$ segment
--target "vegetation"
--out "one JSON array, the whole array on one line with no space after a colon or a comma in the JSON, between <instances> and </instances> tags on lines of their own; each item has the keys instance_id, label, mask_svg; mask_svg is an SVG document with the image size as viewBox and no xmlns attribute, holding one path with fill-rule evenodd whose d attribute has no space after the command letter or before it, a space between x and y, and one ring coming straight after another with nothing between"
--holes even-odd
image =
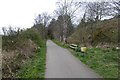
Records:
<instances>
[{"instance_id":1,"label":"vegetation","mask_svg":"<svg viewBox=\"0 0 120 80\"><path fill-rule=\"evenodd\" d=\"M69 46L69 45L59 41L54 39L53 41L52 39L52 41L61 47L66 48L70 47Z\"/></svg>"},{"instance_id":2,"label":"vegetation","mask_svg":"<svg viewBox=\"0 0 120 80\"><path fill-rule=\"evenodd\" d=\"M52 41L54 42L58 45L64 48L66 48L70 50L70 52L84 63L94 70L95 70L95 72L102 76L104 78L118 78L118 51L120 51L114 48L107 49L97 48L89 48L87 49L87 53L83 53L85 54L85 56L82 55L84 54L80 52L77 52L69 48L69 45L66 44L62 45L64 44L58 41L54 40Z\"/></svg>"},{"instance_id":3,"label":"vegetation","mask_svg":"<svg viewBox=\"0 0 120 80\"><path fill-rule=\"evenodd\" d=\"M32 61L34 61L37 61L32 59L36 59L39 61L37 62L42 62L39 67L43 69L42 71L40 70L39 74L43 74L38 77L43 77L44 75L44 71L45 65L44 67L45 61L45 52L46 48L45 45L46 45L45 43L40 36L39 32L34 28L32 28L30 29L18 31L14 31L13 29L10 29L6 32L9 33L9 34L3 36L3 43L2 47L3 51L2 53L3 57L2 62L3 60L2 66L3 64L2 71L2 77L5 78L11 78L11 77L15 78L19 71L24 70L24 67L22 66L28 65L32 67L35 66L28 61L31 61L34 63L37 63ZM28 78L32 76L21 76L23 78L25 77ZM37 48L40 47L40 52L37 51Z\"/></svg>"},{"instance_id":4,"label":"vegetation","mask_svg":"<svg viewBox=\"0 0 120 80\"><path fill-rule=\"evenodd\" d=\"M48 35L50 39L56 39L62 41L63 41L65 36L68 37L74 32L74 27L71 20L71 17L67 15L62 15L58 16L58 19L57 20L53 19L52 20L48 26ZM67 22L67 26L66 28L64 28L64 23L63 25L64 21L64 17L66 17L67 20L70 20L68 21Z\"/></svg>"},{"instance_id":5,"label":"vegetation","mask_svg":"<svg viewBox=\"0 0 120 80\"><path fill-rule=\"evenodd\" d=\"M71 52L83 62L93 69L102 76L106 78L117 77L118 73L118 63L117 65L118 60L118 56L116 48L119 48L117 44L120 44L120 33L118 30L118 24L120 20L120 1L106 2L103 1L99 2L80 2L73 0L60 0L57 4L54 17L50 20L51 16L47 13L38 14L34 20L35 20L34 24L31 28L24 30L19 29L10 27L9 29L3 28L2 27L3 31L4 34L2 38L2 50L2 77L5 78L13 78L17 77L22 78L44 78L45 67L46 49L46 42L47 38L54 39L53 41L60 46L64 48L68 48L69 50L69 44L73 43L83 47L84 46L88 47L86 55L83 57L81 52L76 52L70 49ZM107 17L111 17L113 18L106 20L102 20ZM78 22L76 25L78 27L74 27L76 22ZM84 13L83 17L81 13L85 12ZM77 18L81 21L77 21ZM83 19L79 18L79 14L81 18ZM60 42L58 41L62 41L62 43Z\"/></svg>"},{"instance_id":6,"label":"vegetation","mask_svg":"<svg viewBox=\"0 0 120 80\"><path fill-rule=\"evenodd\" d=\"M118 42L118 33L119 35L118 28L118 22L120 19L120 18L112 18L114 19L100 21L94 22L89 22L84 24L87 26L81 27L80 24L78 28L75 32L75 33L72 34L70 38L66 39L68 40L68 43L73 43L81 45L85 45L90 47L91 46L106 47L113 47L117 46Z\"/></svg>"},{"instance_id":7,"label":"vegetation","mask_svg":"<svg viewBox=\"0 0 120 80\"><path fill-rule=\"evenodd\" d=\"M27 63L23 65L20 71L18 72L17 77L20 78L44 78L45 77L44 73L45 75L45 69L46 55L46 46L40 48L38 48L36 52L37 52L36 56L31 59L30 58L28 62L27 60ZM44 44L45 46L45 41Z\"/></svg>"},{"instance_id":8,"label":"vegetation","mask_svg":"<svg viewBox=\"0 0 120 80\"><path fill-rule=\"evenodd\" d=\"M106 78L118 78L118 51L114 49L109 49L105 50L107 49L95 48L93 48L89 49L89 47L86 54L83 58L82 55L82 53L80 52L75 52L71 50L72 53L77 57L84 63L94 70L103 77Z\"/></svg>"}]
</instances>

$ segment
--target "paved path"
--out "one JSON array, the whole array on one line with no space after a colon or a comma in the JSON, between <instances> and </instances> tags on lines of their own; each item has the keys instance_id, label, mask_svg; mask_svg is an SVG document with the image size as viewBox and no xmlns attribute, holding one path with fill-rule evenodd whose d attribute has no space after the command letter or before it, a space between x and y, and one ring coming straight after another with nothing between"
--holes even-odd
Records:
<instances>
[{"instance_id":1,"label":"paved path","mask_svg":"<svg viewBox=\"0 0 120 80\"><path fill-rule=\"evenodd\" d=\"M52 41L48 40L47 43L47 55L46 66L46 70L45 77L48 78L100 78L100 76L98 75L92 70L82 63L76 58L66 49L64 49L58 46L54 43Z\"/></svg>"}]
</instances>

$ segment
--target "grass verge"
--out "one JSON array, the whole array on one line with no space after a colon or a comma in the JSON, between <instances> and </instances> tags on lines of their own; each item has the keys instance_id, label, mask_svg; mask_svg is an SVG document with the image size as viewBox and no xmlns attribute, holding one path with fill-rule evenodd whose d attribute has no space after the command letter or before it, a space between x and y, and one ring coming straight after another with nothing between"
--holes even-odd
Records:
<instances>
[{"instance_id":1,"label":"grass verge","mask_svg":"<svg viewBox=\"0 0 120 80\"><path fill-rule=\"evenodd\" d=\"M69 46L69 45L62 42L55 40L51 40L59 46L63 48L68 48Z\"/></svg>"},{"instance_id":2,"label":"grass verge","mask_svg":"<svg viewBox=\"0 0 120 80\"><path fill-rule=\"evenodd\" d=\"M65 44L64 45L60 42L55 40L52 41L54 42L58 45L64 48L70 49L69 50L70 52L80 60L87 65L89 65L87 66L93 69L93 70L104 78L118 78L118 50L117 50L113 48L114 49L109 49L95 48L87 49L87 52L85 56L83 57L81 52L76 52L73 50L67 47L69 46Z\"/></svg>"},{"instance_id":3,"label":"grass verge","mask_svg":"<svg viewBox=\"0 0 120 80\"><path fill-rule=\"evenodd\" d=\"M45 67L46 57L46 44L44 41L44 44L45 46L43 46L40 48L38 48L36 52L37 52L36 56L28 61L26 61L26 64L24 64L19 72L18 71L17 77L20 78L44 78L45 76L44 77L45 73Z\"/></svg>"}]
</instances>

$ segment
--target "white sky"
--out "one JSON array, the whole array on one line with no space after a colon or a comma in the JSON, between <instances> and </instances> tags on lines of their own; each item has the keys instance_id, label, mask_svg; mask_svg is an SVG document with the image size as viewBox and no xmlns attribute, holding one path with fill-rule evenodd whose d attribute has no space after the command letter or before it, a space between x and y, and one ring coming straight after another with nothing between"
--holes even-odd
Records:
<instances>
[{"instance_id":1,"label":"white sky","mask_svg":"<svg viewBox=\"0 0 120 80\"><path fill-rule=\"evenodd\" d=\"M27 28L31 27L33 25L34 19L37 14L44 12L48 12L48 14L53 14L53 12L56 8L55 9L56 5L56 1L59 1L57 0L0 0L0 35L2 32L1 28L4 27L8 27L10 25L13 27L15 27ZM91 0L76 0L78 1L82 1L86 2L87 1L91 1ZM97 0L93 0L92 1L96 1Z\"/></svg>"},{"instance_id":2,"label":"white sky","mask_svg":"<svg viewBox=\"0 0 120 80\"><path fill-rule=\"evenodd\" d=\"M45 12L49 12L47 13L52 14L55 9L55 4L57 0L0 0L0 29L3 28L1 27L6 27L10 25L14 27L18 27L27 28L32 26L34 21L35 16L40 13ZM0 34L1 34L1 30L0 30Z\"/></svg>"}]
</instances>

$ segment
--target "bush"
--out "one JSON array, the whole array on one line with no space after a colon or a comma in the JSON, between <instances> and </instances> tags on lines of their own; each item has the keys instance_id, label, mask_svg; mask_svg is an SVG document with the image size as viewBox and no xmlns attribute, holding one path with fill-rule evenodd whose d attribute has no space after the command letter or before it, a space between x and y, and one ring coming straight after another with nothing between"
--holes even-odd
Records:
<instances>
[{"instance_id":1,"label":"bush","mask_svg":"<svg viewBox=\"0 0 120 80\"><path fill-rule=\"evenodd\" d=\"M37 44L39 44L39 46L43 46L43 42L41 36L37 30L33 28L32 29L28 29L22 33L21 32L20 38L25 39L25 38L30 39Z\"/></svg>"},{"instance_id":2,"label":"bush","mask_svg":"<svg viewBox=\"0 0 120 80\"><path fill-rule=\"evenodd\" d=\"M15 34L14 35L10 34L8 35L4 35L2 39L4 40L2 40L3 42L2 46L3 52L2 51L3 56L2 61L3 61L2 66L3 64L2 71L3 69L2 76L3 78L10 77L8 78L13 77L15 77L15 75L21 67L24 63L25 64L26 61L36 55L36 50L39 45L41 47L45 45L43 42L43 41L39 33L36 29L31 28L26 30L22 30L19 32L15 32L14 30ZM9 33L9 30L8 31Z\"/></svg>"}]
</instances>

